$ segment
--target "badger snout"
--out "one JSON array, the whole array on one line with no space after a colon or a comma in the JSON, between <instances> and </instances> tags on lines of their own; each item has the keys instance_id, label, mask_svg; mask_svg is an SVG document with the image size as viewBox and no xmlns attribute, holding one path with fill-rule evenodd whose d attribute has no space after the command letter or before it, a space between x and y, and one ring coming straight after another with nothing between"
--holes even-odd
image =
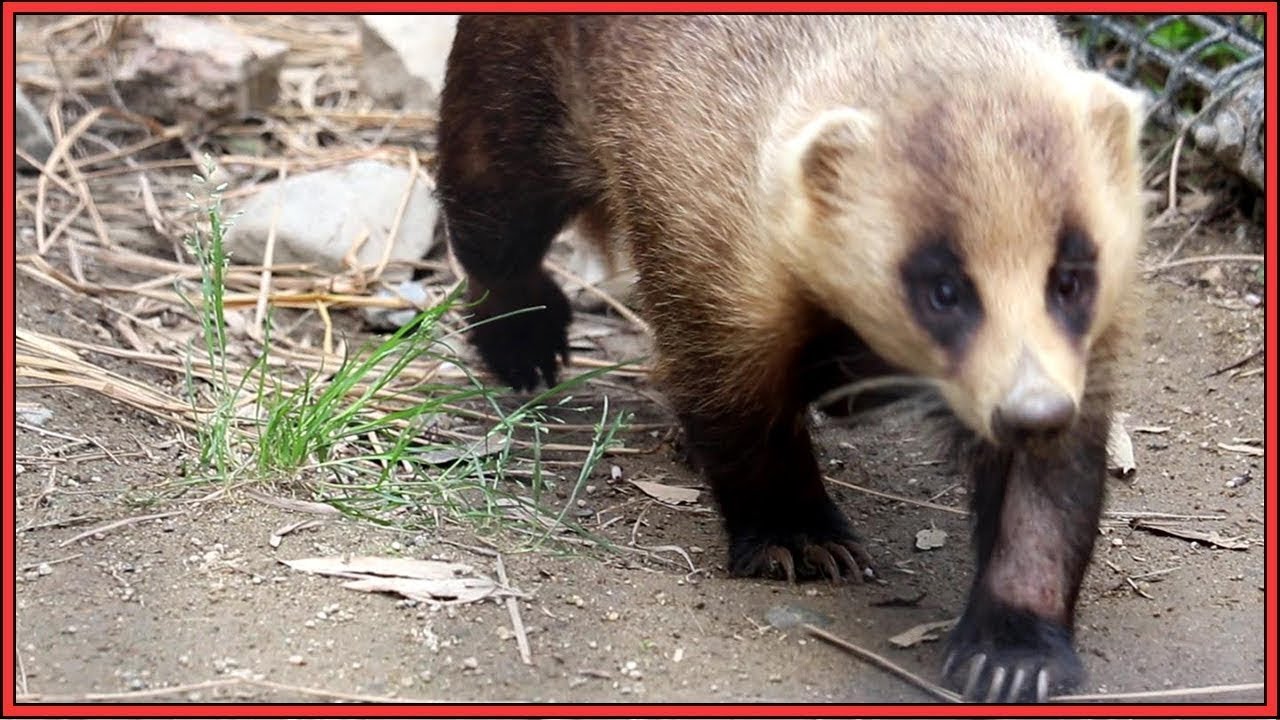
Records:
<instances>
[{"instance_id":1,"label":"badger snout","mask_svg":"<svg viewBox=\"0 0 1280 720\"><path fill-rule=\"evenodd\" d=\"M992 429L1002 444L1017 444L1031 439L1052 437L1068 428L1075 418L1077 407L1073 396L1047 376L1039 362L1028 352L1024 352L1019 361L1012 386L993 412Z\"/></svg>"}]
</instances>

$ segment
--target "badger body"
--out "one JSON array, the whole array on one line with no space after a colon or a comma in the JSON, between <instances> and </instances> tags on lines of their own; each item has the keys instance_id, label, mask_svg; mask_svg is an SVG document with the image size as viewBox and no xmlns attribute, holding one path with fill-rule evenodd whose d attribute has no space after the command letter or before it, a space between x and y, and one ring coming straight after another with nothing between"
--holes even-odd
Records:
<instances>
[{"instance_id":1,"label":"badger body","mask_svg":"<svg viewBox=\"0 0 1280 720\"><path fill-rule=\"evenodd\" d=\"M1092 552L1102 505L1113 364L1128 326L1141 224L1137 139L1142 115L1135 95L1077 66L1049 19L1035 17L819 16L560 16L463 16L449 60L441 104L438 183L452 250L465 270L479 320L537 307L475 328L471 337L493 373L518 390L553 381L567 351L568 302L540 262L556 234L571 221L630 255L643 311L654 329L659 380L683 425L689 449L714 492L729 539L728 568L733 575L863 576L871 565L850 524L825 491L807 427L807 407L843 388L866 389L845 407L878 402L895 383L937 397L940 417L972 482L976 568L967 606L953 634L943 675L972 699L1036 700L1079 683L1083 670L1072 643L1077 594Z\"/></svg>"}]
</instances>

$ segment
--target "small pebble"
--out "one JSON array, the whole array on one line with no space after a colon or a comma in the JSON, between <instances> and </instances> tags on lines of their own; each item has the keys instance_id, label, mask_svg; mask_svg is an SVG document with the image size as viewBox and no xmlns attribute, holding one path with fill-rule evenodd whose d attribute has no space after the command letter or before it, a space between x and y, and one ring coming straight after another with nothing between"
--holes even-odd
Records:
<instances>
[{"instance_id":1,"label":"small pebble","mask_svg":"<svg viewBox=\"0 0 1280 720\"><path fill-rule=\"evenodd\" d=\"M300 655L295 655L288 656L288 662L293 665L302 666L305 662L304 658Z\"/></svg>"},{"instance_id":2,"label":"small pebble","mask_svg":"<svg viewBox=\"0 0 1280 720\"><path fill-rule=\"evenodd\" d=\"M473 657L468 657L462 660L461 664L465 670L476 670L478 667L478 661L476 657L472 656Z\"/></svg>"}]
</instances>

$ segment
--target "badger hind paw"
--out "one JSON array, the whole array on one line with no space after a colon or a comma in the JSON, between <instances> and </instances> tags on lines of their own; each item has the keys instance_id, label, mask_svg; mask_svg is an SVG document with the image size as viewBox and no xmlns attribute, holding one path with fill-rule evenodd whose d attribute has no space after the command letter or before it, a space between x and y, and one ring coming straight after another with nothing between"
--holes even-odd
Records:
<instances>
[{"instance_id":1,"label":"badger hind paw","mask_svg":"<svg viewBox=\"0 0 1280 720\"><path fill-rule=\"evenodd\" d=\"M501 381L518 391L533 390L542 382L549 388L557 384L559 364L569 362L567 333L572 314L567 298L553 280L543 272L505 287L488 291L478 290L474 293L482 296L477 307L470 332L472 340L489 370Z\"/></svg>"},{"instance_id":2,"label":"badger hind paw","mask_svg":"<svg viewBox=\"0 0 1280 720\"><path fill-rule=\"evenodd\" d=\"M730 557L730 574L737 576L771 577L792 582L820 578L831 580L854 579L861 581L874 576L870 557L857 540L851 536L837 539L822 539L799 535L783 538L763 538L737 543Z\"/></svg>"}]
</instances>

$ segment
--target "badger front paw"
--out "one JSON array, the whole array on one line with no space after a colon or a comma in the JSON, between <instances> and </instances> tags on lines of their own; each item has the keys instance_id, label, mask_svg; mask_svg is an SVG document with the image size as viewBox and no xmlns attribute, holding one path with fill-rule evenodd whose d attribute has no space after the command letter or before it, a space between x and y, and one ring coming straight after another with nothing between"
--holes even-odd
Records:
<instances>
[{"instance_id":1,"label":"badger front paw","mask_svg":"<svg viewBox=\"0 0 1280 720\"><path fill-rule=\"evenodd\" d=\"M1074 690L1084 679L1083 667L1072 645L1071 632L1066 628L1027 612L1007 607L988 600L974 600L952 633L948 655L942 670L943 678L969 702L1010 703L1046 702L1050 697Z\"/></svg>"},{"instance_id":2,"label":"badger front paw","mask_svg":"<svg viewBox=\"0 0 1280 720\"><path fill-rule=\"evenodd\" d=\"M544 272L487 291L477 288L471 292L481 298L472 320L471 339L488 368L504 383L518 391L533 390L540 380L550 387L557 383L559 362L568 363L567 331L571 318L571 309L563 292Z\"/></svg>"}]
</instances>

